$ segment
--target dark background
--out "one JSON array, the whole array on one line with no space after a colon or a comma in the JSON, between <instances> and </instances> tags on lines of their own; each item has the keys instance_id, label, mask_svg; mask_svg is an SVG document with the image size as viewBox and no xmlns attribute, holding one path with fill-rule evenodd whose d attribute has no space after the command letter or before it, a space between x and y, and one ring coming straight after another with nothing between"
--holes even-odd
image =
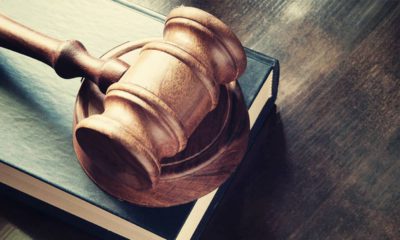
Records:
<instances>
[{"instance_id":1,"label":"dark background","mask_svg":"<svg viewBox=\"0 0 400 240\"><path fill-rule=\"evenodd\" d=\"M230 26L246 46L279 59L281 64L281 82L277 104L279 113L271 115L258 137L258 143L253 147L251 160L244 163L204 233L203 239L400 239L400 64L400 1L381 1L363 0L331 1L327 0L309 1L282 0L254 1L225 0L221 1L137 1L132 1L166 15L174 7L182 4L199 7L219 17ZM4 198L0 202L0 227L3 235L7 225L19 226L20 230L43 239L53 239L46 229L57 228L57 232L89 239L90 236L68 225L43 215L28 207L19 205ZM24 220L19 216L18 211L23 211ZM46 226L33 228L32 221L37 226Z\"/></svg>"}]
</instances>

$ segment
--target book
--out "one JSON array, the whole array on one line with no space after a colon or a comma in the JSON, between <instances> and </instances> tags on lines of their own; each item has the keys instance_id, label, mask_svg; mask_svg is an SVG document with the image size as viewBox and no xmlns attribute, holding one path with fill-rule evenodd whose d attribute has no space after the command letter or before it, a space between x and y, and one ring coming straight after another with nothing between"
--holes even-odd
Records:
<instances>
[{"instance_id":1,"label":"book","mask_svg":"<svg viewBox=\"0 0 400 240\"><path fill-rule=\"evenodd\" d=\"M5 49L0 49L0 131L2 135L0 139L0 180L3 192L17 191L13 195L60 212L79 224L92 225L128 239L186 239L198 237L208 218L217 205L229 181L209 194L193 202L173 207L163 208L146 208L123 202L101 191L86 175L78 163L72 145L72 121L75 98L80 86L79 79L66 80L61 79L47 66L37 61ZM164 16L124 1L80 1L76 0L53 2L43 1L26 2L19 0L2 0L0 6L2 13L32 28L59 39L77 39L84 43L89 52L97 57L123 42L162 36ZM248 59L247 69L239 81L250 116L251 131L250 144L263 120L276 99L279 75L279 65L277 60L245 48Z\"/></svg>"}]
</instances>

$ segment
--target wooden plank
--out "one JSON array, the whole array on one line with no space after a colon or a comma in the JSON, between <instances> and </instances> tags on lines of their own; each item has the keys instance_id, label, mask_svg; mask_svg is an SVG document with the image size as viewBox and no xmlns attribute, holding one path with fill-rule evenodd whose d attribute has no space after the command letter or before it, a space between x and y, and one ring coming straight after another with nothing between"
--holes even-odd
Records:
<instances>
[{"instance_id":1,"label":"wooden plank","mask_svg":"<svg viewBox=\"0 0 400 240\"><path fill-rule=\"evenodd\" d=\"M281 63L281 83L278 100L279 115L275 117L272 129L266 127L259 140L260 146L253 150L254 158L241 168L227 196L223 201L204 235L204 239L360 239L400 239L400 189L400 92L399 69L400 7L398 1L301 1L289 0L253 1L225 0L216 2L170 1L141 1L131 0L164 14L173 7L182 4L200 7L216 15L232 27L247 47L263 52L279 59Z\"/></svg>"}]
</instances>

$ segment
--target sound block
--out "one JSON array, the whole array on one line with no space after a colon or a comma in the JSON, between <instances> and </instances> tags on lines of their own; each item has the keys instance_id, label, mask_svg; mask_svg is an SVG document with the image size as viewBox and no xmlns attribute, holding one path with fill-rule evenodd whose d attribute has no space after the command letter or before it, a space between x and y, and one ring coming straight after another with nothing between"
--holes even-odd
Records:
<instances>
[{"instance_id":1,"label":"sound block","mask_svg":"<svg viewBox=\"0 0 400 240\"><path fill-rule=\"evenodd\" d=\"M161 160L161 178L153 188L146 190L135 190L133 182L135 178L131 172L132 167L129 162L97 162L86 155L78 144L74 134L73 143L78 160L86 173L99 187L108 193L124 201L143 206L156 207L167 207L187 203L203 196L220 186L231 174L240 162L246 151L249 132L249 119L248 114L239 85L235 81L221 86L218 106L206 116L189 139L186 148L175 156ZM105 96L95 84L84 78L77 97L74 116L74 128L82 120L94 114L101 114L104 110L103 102ZM128 42L117 47L106 53L102 59L118 58L129 64L134 64L142 46L150 40L144 40L137 42Z\"/></svg>"}]
</instances>

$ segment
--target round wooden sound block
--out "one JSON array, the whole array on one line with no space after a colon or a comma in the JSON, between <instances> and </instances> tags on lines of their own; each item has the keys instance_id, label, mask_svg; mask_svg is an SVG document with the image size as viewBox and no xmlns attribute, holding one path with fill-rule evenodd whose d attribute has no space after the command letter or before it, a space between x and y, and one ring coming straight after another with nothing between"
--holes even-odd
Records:
<instances>
[{"instance_id":1,"label":"round wooden sound block","mask_svg":"<svg viewBox=\"0 0 400 240\"><path fill-rule=\"evenodd\" d=\"M220 186L232 173L243 157L247 147L249 128L248 112L244 103L240 88L234 80L233 82L221 86L218 106L206 116L189 139L185 149L172 157L161 159L161 173L159 181L151 189L137 190L135 184L137 171L134 171L135 166L129 162L117 161L104 162L88 157L79 145L74 134L73 144L79 161L86 173L100 188L119 199L143 206L164 207L187 203L205 195ZM102 113L104 109L103 101L105 96L93 82L84 79L78 95L75 106L74 127L82 120L92 115ZM144 40L139 42L128 42L113 49L104 55L101 59L118 58L129 64L134 64L142 46L149 41ZM102 151L97 154L107 154Z\"/></svg>"}]
</instances>

